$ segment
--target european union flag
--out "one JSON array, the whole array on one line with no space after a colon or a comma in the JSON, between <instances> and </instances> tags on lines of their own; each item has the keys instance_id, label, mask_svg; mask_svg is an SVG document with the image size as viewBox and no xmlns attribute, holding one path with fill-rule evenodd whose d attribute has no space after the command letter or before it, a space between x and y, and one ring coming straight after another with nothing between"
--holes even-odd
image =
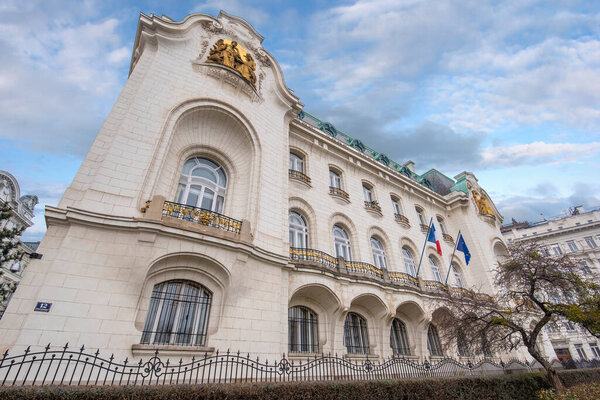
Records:
<instances>
[{"instance_id":1,"label":"european union flag","mask_svg":"<svg viewBox=\"0 0 600 400\"><path fill-rule=\"evenodd\" d=\"M471 255L466 244L462 235L461 233L458 239L457 250L463 252L464 254L465 260L467 265L468 265L471 257Z\"/></svg>"}]
</instances>

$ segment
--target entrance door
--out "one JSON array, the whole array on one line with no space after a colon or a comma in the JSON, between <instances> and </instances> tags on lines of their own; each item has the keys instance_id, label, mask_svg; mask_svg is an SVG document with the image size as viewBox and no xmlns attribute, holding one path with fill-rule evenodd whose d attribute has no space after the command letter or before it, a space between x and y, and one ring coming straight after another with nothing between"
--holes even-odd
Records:
<instances>
[{"instance_id":1,"label":"entrance door","mask_svg":"<svg viewBox=\"0 0 600 400\"><path fill-rule=\"evenodd\" d=\"M574 362L573 361L570 352L567 348L554 348L555 352L559 361L564 365L569 365Z\"/></svg>"}]
</instances>

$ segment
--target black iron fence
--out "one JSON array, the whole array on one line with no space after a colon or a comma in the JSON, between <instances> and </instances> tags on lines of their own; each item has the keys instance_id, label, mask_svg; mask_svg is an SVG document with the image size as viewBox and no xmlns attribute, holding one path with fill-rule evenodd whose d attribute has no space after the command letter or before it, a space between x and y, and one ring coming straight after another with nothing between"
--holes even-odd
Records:
<instances>
[{"instance_id":1,"label":"black iron fence","mask_svg":"<svg viewBox=\"0 0 600 400\"><path fill-rule=\"evenodd\" d=\"M498 375L506 373L532 371L532 366L517 359L505 363L487 359L463 362L448 358L421 363L407 358L390 358L384 361L368 359L354 360L334 355L324 355L302 358L284 356L279 360L264 360L235 352L205 354L186 360L175 361L160 359L158 350L146 360L133 361L128 358L121 362L116 362L114 354L107 358L101 357L99 351L89 352L83 347L71 350L67 345L54 350L48 345L43 350L33 352L29 347L20 355L10 355L7 350L0 359L0 386L29 385L122 385L192 384L213 383L343 380L366 380L488 375Z\"/></svg>"}]
</instances>

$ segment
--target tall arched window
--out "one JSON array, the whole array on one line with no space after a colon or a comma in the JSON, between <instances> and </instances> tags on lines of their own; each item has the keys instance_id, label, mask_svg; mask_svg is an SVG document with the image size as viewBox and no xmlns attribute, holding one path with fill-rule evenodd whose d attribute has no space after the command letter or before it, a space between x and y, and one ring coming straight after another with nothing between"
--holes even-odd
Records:
<instances>
[{"instance_id":1,"label":"tall arched window","mask_svg":"<svg viewBox=\"0 0 600 400\"><path fill-rule=\"evenodd\" d=\"M187 205L221 213L222 213L226 193L227 181L226 175L222 167L216 163L208 159L199 157L193 157L185 162L183 166L176 198L176 202Z\"/></svg>"},{"instance_id":2,"label":"tall arched window","mask_svg":"<svg viewBox=\"0 0 600 400\"><path fill-rule=\"evenodd\" d=\"M391 200L393 208L394 214L400 215L402 214L400 204L399 199L393 196L391 196Z\"/></svg>"},{"instance_id":3,"label":"tall arched window","mask_svg":"<svg viewBox=\"0 0 600 400\"><path fill-rule=\"evenodd\" d=\"M318 353L319 349L318 336L318 322L316 313L306 307L296 306L288 309L289 344L289 352L301 352Z\"/></svg>"},{"instance_id":4,"label":"tall arched window","mask_svg":"<svg viewBox=\"0 0 600 400\"><path fill-rule=\"evenodd\" d=\"M342 257L346 260L352 260L351 247L349 237L345 229L338 225L334 225L333 230L334 241L335 249L335 257Z\"/></svg>"},{"instance_id":5,"label":"tall arched window","mask_svg":"<svg viewBox=\"0 0 600 400\"><path fill-rule=\"evenodd\" d=\"M457 287L462 288L466 287L465 286L463 277L461 272L457 265L454 263L453 262L452 267L453 271L456 284L457 284Z\"/></svg>"},{"instance_id":6,"label":"tall arched window","mask_svg":"<svg viewBox=\"0 0 600 400\"><path fill-rule=\"evenodd\" d=\"M463 333L459 332L457 336L457 348L459 356L464 357L469 357L470 355L470 351L466 341L466 339Z\"/></svg>"},{"instance_id":7,"label":"tall arched window","mask_svg":"<svg viewBox=\"0 0 600 400\"><path fill-rule=\"evenodd\" d=\"M445 224L443 218L442 218L438 216L437 219L437 220L442 232L442 234L446 234L449 232L447 232Z\"/></svg>"},{"instance_id":8,"label":"tall arched window","mask_svg":"<svg viewBox=\"0 0 600 400\"><path fill-rule=\"evenodd\" d=\"M401 355L406 356L410 355L410 351L407 332L405 324L401 321L399 319L395 318L392 323L390 331L390 345L393 351L393 355Z\"/></svg>"},{"instance_id":9,"label":"tall arched window","mask_svg":"<svg viewBox=\"0 0 600 400\"><path fill-rule=\"evenodd\" d=\"M430 324L427 333L427 347L429 351L431 356L441 356L443 355L440 341L437 329L434 325Z\"/></svg>"},{"instance_id":10,"label":"tall arched window","mask_svg":"<svg viewBox=\"0 0 600 400\"><path fill-rule=\"evenodd\" d=\"M382 269L387 269L387 265L384 246L379 240L374 237L371 237L371 244L374 262L376 266Z\"/></svg>"},{"instance_id":11,"label":"tall arched window","mask_svg":"<svg viewBox=\"0 0 600 400\"><path fill-rule=\"evenodd\" d=\"M150 301L149 307L141 341L142 344L194 345L200 346L205 344L207 325L212 296L211 292L203 286L190 281L173 280L160 283L154 286Z\"/></svg>"},{"instance_id":12,"label":"tall arched window","mask_svg":"<svg viewBox=\"0 0 600 400\"><path fill-rule=\"evenodd\" d=\"M340 174L335 171L331 170L329 170L330 183L330 187L334 188L341 189L341 179Z\"/></svg>"},{"instance_id":13,"label":"tall arched window","mask_svg":"<svg viewBox=\"0 0 600 400\"><path fill-rule=\"evenodd\" d=\"M369 345L366 321L363 317L358 314L350 312L346 317L344 325L344 344L349 354L369 354Z\"/></svg>"},{"instance_id":14,"label":"tall arched window","mask_svg":"<svg viewBox=\"0 0 600 400\"><path fill-rule=\"evenodd\" d=\"M436 259L431 256L429 256L429 262L432 272L435 281L442 282L442 279L439 266L436 260Z\"/></svg>"},{"instance_id":15,"label":"tall arched window","mask_svg":"<svg viewBox=\"0 0 600 400\"><path fill-rule=\"evenodd\" d=\"M405 267L406 270L408 274L414 277L416 277L416 271L415 260L413 255L411 251L407 247L403 247L402 250L403 259Z\"/></svg>"},{"instance_id":16,"label":"tall arched window","mask_svg":"<svg viewBox=\"0 0 600 400\"><path fill-rule=\"evenodd\" d=\"M308 244L308 227L306 221L303 216L298 213L294 211L289 211L289 238L290 246L296 248L307 248Z\"/></svg>"}]
</instances>

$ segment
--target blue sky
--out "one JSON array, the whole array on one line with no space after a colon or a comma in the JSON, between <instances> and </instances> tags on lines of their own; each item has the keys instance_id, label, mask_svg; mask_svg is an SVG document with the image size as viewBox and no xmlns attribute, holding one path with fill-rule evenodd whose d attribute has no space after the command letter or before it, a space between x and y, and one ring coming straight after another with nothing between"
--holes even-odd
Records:
<instances>
[{"instance_id":1,"label":"blue sky","mask_svg":"<svg viewBox=\"0 0 600 400\"><path fill-rule=\"evenodd\" d=\"M139 13L166 15L178 21L194 11L217 16L220 9L247 19L265 38L263 45L280 62L287 83L305 105L305 110L376 149L381 149L396 162L415 161L418 173L434 167L451 177L464 170L473 171L506 218L535 220L556 215L573 205L600 207L600 1L517 1L451 0L253 1L44 1L0 0L0 155L0 168L11 172L20 181L22 194L37 194L40 198L34 226L23 235L26 240L38 240L45 230L43 205L56 205L75 173L127 78L129 64Z\"/></svg>"}]
</instances>

